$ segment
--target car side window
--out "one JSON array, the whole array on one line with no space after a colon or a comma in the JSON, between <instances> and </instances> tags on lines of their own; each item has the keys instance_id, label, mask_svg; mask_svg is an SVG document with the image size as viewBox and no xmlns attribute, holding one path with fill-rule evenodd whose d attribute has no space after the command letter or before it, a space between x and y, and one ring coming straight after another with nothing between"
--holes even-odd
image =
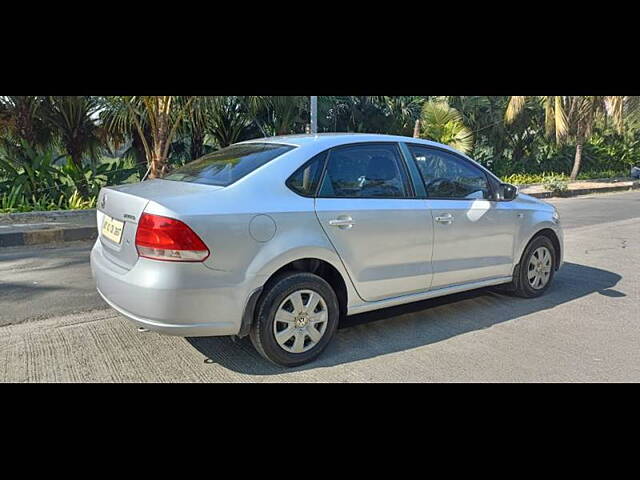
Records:
<instances>
[{"instance_id":1,"label":"car side window","mask_svg":"<svg viewBox=\"0 0 640 480\"><path fill-rule=\"evenodd\" d=\"M487 177L483 171L453 154L437 149L412 145L408 145L409 149L415 160L425 184L428 198L451 199L491 199L491 192Z\"/></svg>"},{"instance_id":2,"label":"car side window","mask_svg":"<svg viewBox=\"0 0 640 480\"><path fill-rule=\"evenodd\" d=\"M316 194L317 188L324 165L324 162L327 156L327 152L326 151L314 157L294 173L287 181L287 186L295 192L303 196L310 197L314 196Z\"/></svg>"},{"instance_id":3,"label":"car side window","mask_svg":"<svg viewBox=\"0 0 640 480\"><path fill-rule=\"evenodd\" d=\"M357 145L337 148L330 152L325 174L320 191L320 197L339 198L405 198L409 197L408 179L400 152L397 146L393 144L361 144Z\"/></svg>"}]
</instances>

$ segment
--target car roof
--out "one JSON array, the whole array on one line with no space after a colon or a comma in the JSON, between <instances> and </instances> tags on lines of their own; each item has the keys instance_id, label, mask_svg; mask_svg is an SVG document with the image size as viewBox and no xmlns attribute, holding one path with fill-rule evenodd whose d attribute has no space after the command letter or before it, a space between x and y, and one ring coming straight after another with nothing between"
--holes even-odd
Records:
<instances>
[{"instance_id":1,"label":"car roof","mask_svg":"<svg viewBox=\"0 0 640 480\"><path fill-rule=\"evenodd\" d=\"M317 134L290 135L270 137L249 140L240 144L261 143L269 143L302 147L314 145L323 148L330 148L338 146L364 142L403 142L435 147L452 152L469 160L496 179L499 180L492 172L482 165L477 162L467 155L447 145L427 140L411 137L381 134L361 133L321 133Z\"/></svg>"},{"instance_id":2,"label":"car roof","mask_svg":"<svg viewBox=\"0 0 640 480\"><path fill-rule=\"evenodd\" d=\"M241 143L271 143L291 145L300 147L315 144L320 144L328 146L334 146L353 143L382 141L419 143L429 145L436 146L452 150L450 147L426 140L409 137L379 134L359 133L321 133L317 134L287 135L254 139Z\"/></svg>"}]
</instances>

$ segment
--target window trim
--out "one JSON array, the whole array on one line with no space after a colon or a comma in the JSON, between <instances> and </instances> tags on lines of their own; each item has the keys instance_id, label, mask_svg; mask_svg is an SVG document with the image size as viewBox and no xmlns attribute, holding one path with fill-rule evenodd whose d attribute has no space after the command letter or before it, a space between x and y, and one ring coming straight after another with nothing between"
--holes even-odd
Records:
<instances>
[{"instance_id":1,"label":"window trim","mask_svg":"<svg viewBox=\"0 0 640 480\"><path fill-rule=\"evenodd\" d=\"M374 142L361 142L351 143L335 146L327 150L328 153L325 159L324 166L320 180L318 184L315 198L320 199L332 199L375 200L413 200L417 199L409 168L406 162L406 159L399 142L372 141ZM324 196L319 194L325 179L328 167L332 154L337 150L361 146L371 146L373 145L391 145L396 151L400 165L401 175L404 175L403 182L406 189L406 196L402 197L364 197L360 196L356 197L342 196Z\"/></svg>"},{"instance_id":2,"label":"window trim","mask_svg":"<svg viewBox=\"0 0 640 480\"><path fill-rule=\"evenodd\" d=\"M418 167L417 161L409 148L412 146L423 148L429 150L437 150L449 154L461 163L479 171L484 176L487 183L490 197L482 200L495 201L496 191L495 193L494 185L488 172L484 168L456 152L441 147L411 142L404 142L411 155L411 161L413 161L418 171L420 179L423 183L426 194L425 200L439 200L462 201L474 201L478 199L445 197L430 197L424 178Z\"/></svg>"}]
</instances>

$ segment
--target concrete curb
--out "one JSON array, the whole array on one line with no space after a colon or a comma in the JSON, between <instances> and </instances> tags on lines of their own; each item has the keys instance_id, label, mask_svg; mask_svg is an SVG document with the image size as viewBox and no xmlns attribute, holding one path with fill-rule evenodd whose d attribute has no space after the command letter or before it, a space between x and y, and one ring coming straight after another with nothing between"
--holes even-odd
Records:
<instances>
[{"instance_id":1,"label":"concrete curb","mask_svg":"<svg viewBox=\"0 0 640 480\"><path fill-rule=\"evenodd\" d=\"M54 229L46 229L22 232L0 233L0 247L8 247L34 245L85 240L92 240L97 238L98 234L96 227L85 226L87 227L74 227Z\"/></svg>"},{"instance_id":2,"label":"concrete curb","mask_svg":"<svg viewBox=\"0 0 640 480\"><path fill-rule=\"evenodd\" d=\"M630 191L636 189L640 189L640 182L634 182L632 185L616 186L585 189L578 189L570 190L558 196L549 191L532 193L527 193L523 191L522 193L536 198L545 199L557 197L562 198L566 198L598 193L604 193Z\"/></svg>"}]
</instances>

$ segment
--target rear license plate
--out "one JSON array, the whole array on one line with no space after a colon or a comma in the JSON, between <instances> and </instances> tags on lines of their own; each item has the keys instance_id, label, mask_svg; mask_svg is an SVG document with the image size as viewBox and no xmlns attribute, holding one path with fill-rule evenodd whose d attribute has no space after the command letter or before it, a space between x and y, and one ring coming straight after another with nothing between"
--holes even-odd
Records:
<instances>
[{"instance_id":1,"label":"rear license plate","mask_svg":"<svg viewBox=\"0 0 640 480\"><path fill-rule=\"evenodd\" d=\"M117 244L121 244L122 234L123 234L124 222L119 221L107 216L105 216L102 227L102 235L111 241Z\"/></svg>"}]
</instances>

